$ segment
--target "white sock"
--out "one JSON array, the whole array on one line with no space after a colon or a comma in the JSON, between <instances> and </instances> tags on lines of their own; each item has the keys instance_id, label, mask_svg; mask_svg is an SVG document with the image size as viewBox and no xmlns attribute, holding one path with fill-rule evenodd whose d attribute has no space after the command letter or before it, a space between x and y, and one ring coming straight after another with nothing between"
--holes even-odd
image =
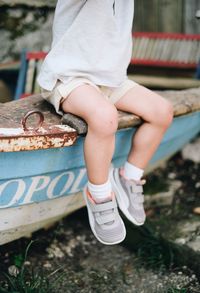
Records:
<instances>
[{"instance_id":1,"label":"white sock","mask_svg":"<svg viewBox=\"0 0 200 293\"><path fill-rule=\"evenodd\" d=\"M92 184L92 183L88 181L88 189L90 193L91 194L93 199L98 203L103 202L103 201L111 196L112 189L110 180L109 179L106 183L99 185Z\"/></svg>"},{"instance_id":2,"label":"white sock","mask_svg":"<svg viewBox=\"0 0 200 293\"><path fill-rule=\"evenodd\" d=\"M124 170L124 175L127 179L140 180L142 178L144 171L144 170L137 167L127 161L126 163L125 161Z\"/></svg>"}]
</instances>

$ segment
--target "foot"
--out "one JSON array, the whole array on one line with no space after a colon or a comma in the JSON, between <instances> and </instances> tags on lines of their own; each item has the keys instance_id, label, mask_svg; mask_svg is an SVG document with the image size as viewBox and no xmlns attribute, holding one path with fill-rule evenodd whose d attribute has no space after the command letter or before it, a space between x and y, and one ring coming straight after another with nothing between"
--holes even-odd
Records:
<instances>
[{"instance_id":1,"label":"foot","mask_svg":"<svg viewBox=\"0 0 200 293\"><path fill-rule=\"evenodd\" d=\"M84 188L84 196L88 212L89 221L92 231L97 239L104 244L110 245L117 244L123 241L126 235L126 232L124 224L118 212L116 200L113 194L109 197L107 201L100 203L96 203L93 199L87 188Z\"/></svg>"},{"instance_id":2,"label":"foot","mask_svg":"<svg viewBox=\"0 0 200 293\"><path fill-rule=\"evenodd\" d=\"M123 173L123 169L112 169L110 174L113 191L115 192L117 201L119 206L119 207L125 216L134 224L139 226L144 224L146 217L143 204L144 200L143 189L143 185L145 184L145 180L141 180L137 181L133 180L128 180L124 177Z\"/></svg>"}]
</instances>

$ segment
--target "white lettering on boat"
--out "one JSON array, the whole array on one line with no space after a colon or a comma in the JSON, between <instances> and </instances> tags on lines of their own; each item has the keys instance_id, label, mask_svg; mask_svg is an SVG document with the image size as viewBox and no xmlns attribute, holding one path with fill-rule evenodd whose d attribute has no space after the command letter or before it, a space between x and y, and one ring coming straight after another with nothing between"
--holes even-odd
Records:
<instances>
[{"instance_id":1,"label":"white lettering on boat","mask_svg":"<svg viewBox=\"0 0 200 293\"><path fill-rule=\"evenodd\" d=\"M32 182L26 194L23 202L27 204L32 202L32 198L33 194L37 191L39 191L43 189L48 185L50 181L50 177L48 176L36 176L31 178Z\"/></svg>"},{"instance_id":2,"label":"white lettering on boat","mask_svg":"<svg viewBox=\"0 0 200 293\"><path fill-rule=\"evenodd\" d=\"M59 196L64 195L64 194L73 182L74 181L74 177L75 177L73 173L74 172L65 172L63 173L55 178L55 179L52 180L47 190L47 195L49 199L54 198ZM58 184L60 179L64 176L65 176L68 175L68 181L67 179L66 183L63 188L59 194L54 194L54 190L57 184Z\"/></svg>"},{"instance_id":3,"label":"white lettering on boat","mask_svg":"<svg viewBox=\"0 0 200 293\"><path fill-rule=\"evenodd\" d=\"M5 205L8 207L13 205L17 205L16 204L19 200L24 192L26 188L26 186L25 182L21 179L12 179L14 180L7 181L4 183L0 185L0 198L1 200L1 196L4 190L6 191L7 187L12 184L15 183L17 183L17 188L14 195L13 196L10 201L9 204ZM1 204L0 206L1 208Z\"/></svg>"},{"instance_id":4,"label":"white lettering on boat","mask_svg":"<svg viewBox=\"0 0 200 293\"><path fill-rule=\"evenodd\" d=\"M16 179L9 180L0 182L0 208L4 208L14 206L18 206L35 202L39 202L78 192L82 189L86 183L86 169L78 169L80 170L67 171L60 173L55 176L55 174L45 175Z\"/></svg>"},{"instance_id":5,"label":"white lettering on boat","mask_svg":"<svg viewBox=\"0 0 200 293\"><path fill-rule=\"evenodd\" d=\"M78 176L76 178L76 180L75 180L73 185L70 191L71 193L75 193L79 191L80 189L80 184L86 173L86 169L81 169Z\"/></svg>"}]
</instances>

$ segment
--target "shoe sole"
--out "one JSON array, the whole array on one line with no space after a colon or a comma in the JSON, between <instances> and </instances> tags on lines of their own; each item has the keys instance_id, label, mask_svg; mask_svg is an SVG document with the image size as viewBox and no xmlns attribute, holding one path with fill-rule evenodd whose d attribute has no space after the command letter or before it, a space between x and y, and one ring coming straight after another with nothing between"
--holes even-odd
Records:
<instances>
[{"instance_id":1,"label":"shoe sole","mask_svg":"<svg viewBox=\"0 0 200 293\"><path fill-rule=\"evenodd\" d=\"M111 242L113 243L103 241L101 238L99 238L94 228L94 223L95 223L93 214L92 213L89 206L88 205L88 201L86 193L86 189L84 189L83 192L84 200L85 200L88 213L89 223L92 231L94 235L98 240L100 242L103 244L108 245L113 245L121 243L125 238L126 236L126 229L124 224L121 218L120 219L121 223L123 227L123 230L124 234L122 238L122 239L119 240L115 242Z\"/></svg>"},{"instance_id":2,"label":"shoe sole","mask_svg":"<svg viewBox=\"0 0 200 293\"><path fill-rule=\"evenodd\" d=\"M133 217L128 210L127 206L125 204L125 200L123 199L127 198L127 196L122 187L120 182L118 170L116 169L112 169L110 172L110 178L112 186L113 192L115 193L118 205L123 214L124 214L129 221L138 226L140 226L144 224L145 220L143 222L139 222L134 218Z\"/></svg>"}]
</instances>

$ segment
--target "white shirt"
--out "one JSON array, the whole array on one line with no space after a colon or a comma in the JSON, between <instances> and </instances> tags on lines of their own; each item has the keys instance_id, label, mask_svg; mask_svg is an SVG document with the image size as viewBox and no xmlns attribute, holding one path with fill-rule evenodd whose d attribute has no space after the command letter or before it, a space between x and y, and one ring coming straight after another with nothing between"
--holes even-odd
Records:
<instances>
[{"instance_id":1,"label":"white shirt","mask_svg":"<svg viewBox=\"0 0 200 293\"><path fill-rule=\"evenodd\" d=\"M44 61L38 77L38 82L41 87L47 90L51 91L56 84L57 80L67 83L75 77L82 77L87 78L97 85L113 87L119 86L127 77L127 68L131 58L132 52L132 25L134 9L134 0L58 0L55 12L53 27L53 39L51 49Z\"/></svg>"}]
</instances>

